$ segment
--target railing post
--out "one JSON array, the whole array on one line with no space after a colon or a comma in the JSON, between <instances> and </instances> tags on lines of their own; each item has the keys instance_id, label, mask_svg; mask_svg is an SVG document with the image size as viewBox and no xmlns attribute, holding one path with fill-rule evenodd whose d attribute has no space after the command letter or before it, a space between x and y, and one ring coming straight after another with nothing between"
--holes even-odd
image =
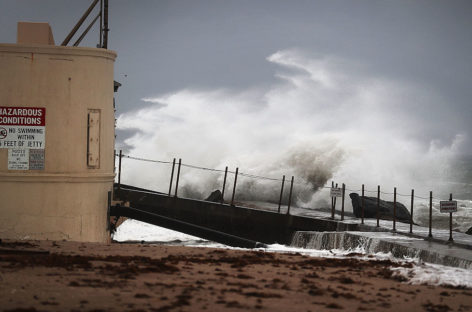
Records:
<instances>
[{"instance_id":1,"label":"railing post","mask_svg":"<svg viewBox=\"0 0 472 312\"><path fill-rule=\"evenodd\" d=\"M380 211L380 185L378 185L377 190L377 211L376 215L377 227L379 227L379 222L380 214L379 209Z\"/></svg>"},{"instance_id":2,"label":"railing post","mask_svg":"<svg viewBox=\"0 0 472 312\"><path fill-rule=\"evenodd\" d=\"M281 205L283 194L284 185L285 179L285 175L283 175L282 183L281 188L279 200L278 207L278 212L279 214L281 209Z\"/></svg>"},{"instance_id":3,"label":"railing post","mask_svg":"<svg viewBox=\"0 0 472 312\"><path fill-rule=\"evenodd\" d=\"M234 206L234 201L236 188L238 173L238 168L236 168L235 175L233 190L231 202L231 206Z\"/></svg>"},{"instance_id":4,"label":"railing post","mask_svg":"<svg viewBox=\"0 0 472 312\"><path fill-rule=\"evenodd\" d=\"M432 200L433 194L432 196L432 191L430 191L430 195L429 210L429 233L428 237L431 238L432 238Z\"/></svg>"},{"instance_id":5,"label":"railing post","mask_svg":"<svg viewBox=\"0 0 472 312\"><path fill-rule=\"evenodd\" d=\"M414 189L412 189L411 192L411 200L410 217L410 233L412 233L413 225L413 220L414 204Z\"/></svg>"},{"instance_id":6,"label":"railing post","mask_svg":"<svg viewBox=\"0 0 472 312\"><path fill-rule=\"evenodd\" d=\"M342 200L341 217L341 221L345 220L344 219L344 212L345 196L345 185L343 182L342 187Z\"/></svg>"},{"instance_id":7,"label":"railing post","mask_svg":"<svg viewBox=\"0 0 472 312\"><path fill-rule=\"evenodd\" d=\"M334 219L334 196L333 198L330 194L331 200L331 218ZM332 181L331 188L334 188L334 181Z\"/></svg>"},{"instance_id":8,"label":"railing post","mask_svg":"<svg viewBox=\"0 0 472 312\"><path fill-rule=\"evenodd\" d=\"M450 236L448 241L451 242L453 242L452 226L452 212L450 212L450 218L449 222L450 228ZM449 200L452 201L452 192L449 197Z\"/></svg>"},{"instance_id":9,"label":"railing post","mask_svg":"<svg viewBox=\"0 0 472 312\"><path fill-rule=\"evenodd\" d=\"M364 224L364 184L362 184L362 191L361 206L362 204L361 211L361 224Z\"/></svg>"},{"instance_id":10,"label":"railing post","mask_svg":"<svg viewBox=\"0 0 472 312\"><path fill-rule=\"evenodd\" d=\"M394 187L394 199L393 216L393 230L395 233L396 229L396 208L397 204L396 201L397 189L398 188Z\"/></svg>"},{"instance_id":11,"label":"railing post","mask_svg":"<svg viewBox=\"0 0 472 312\"><path fill-rule=\"evenodd\" d=\"M223 183L222 194L221 202L223 205L224 201L224 196L226 184L227 174L228 170L228 166L226 166L225 169L224 179Z\"/></svg>"},{"instance_id":12,"label":"railing post","mask_svg":"<svg viewBox=\"0 0 472 312\"><path fill-rule=\"evenodd\" d=\"M177 197L179 181L180 175L181 163L181 159L179 158L178 168L177 170L176 183L174 197Z\"/></svg>"},{"instance_id":13,"label":"railing post","mask_svg":"<svg viewBox=\"0 0 472 312\"><path fill-rule=\"evenodd\" d=\"M335 218L335 214L337 199L338 198L334 197L333 204L332 214L331 218L334 220ZM338 187L338 183L337 182L335 186L336 188Z\"/></svg>"},{"instance_id":14,"label":"railing post","mask_svg":"<svg viewBox=\"0 0 472 312\"><path fill-rule=\"evenodd\" d=\"M119 163L118 180L118 190L120 190L121 186L121 177L122 161L122 150L120 150L119 155Z\"/></svg>"},{"instance_id":15,"label":"railing post","mask_svg":"<svg viewBox=\"0 0 472 312\"><path fill-rule=\"evenodd\" d=\"M290 214L290 210L291 204L292 195L294 180L294 176L292 176L291 181L291 183L289 195L288 207L287 214Z\"/></svg>"},{"instance_id":16,"label":"railing post","mask_svg":"<svg viewBox=\"0 0 472 312\"><path fill-rule=\"evenodd\" d=\"M174 157L173 161L171 175L169 189L168 196L171 196L172 185L173 181L174 172L176 160Z\"/></svg>"}]
</instances>

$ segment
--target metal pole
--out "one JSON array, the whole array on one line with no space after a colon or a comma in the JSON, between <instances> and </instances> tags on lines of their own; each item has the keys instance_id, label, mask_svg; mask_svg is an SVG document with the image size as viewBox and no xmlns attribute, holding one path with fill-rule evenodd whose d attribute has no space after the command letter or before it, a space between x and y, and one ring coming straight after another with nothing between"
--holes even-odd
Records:
<instances>
[{"instance_id":1,"label":"metal pole","mask_svg":"<svg viewBox=\"0 0 472 312\"><path fill-rule=\"evenodd\" d=\"M226 183L228 168L226 165L225 170L224 179L223 183L222 194L221 203L224 203L224 195L225 191Z\"/></svg>"},{"instance_id":2,"label":"metal pole","mask_svg":"<svg viewBox=\"0 0 472 312\"><path fill-rule=\"evenodd\" d=\"M291 201L292 197L292 193L294 181L294 176L292 176L291 181L291 183L289 195L288 207L287 214L290 214Z\"/></svg>"},{"instance_id":3,"label":"metal pole","mask_svg":"<svg viewBox=\"0 0 472 312\"><path fill-rule=\"evenodd\" d=\"M99 45L98 47L102 48L103 30L103 0L100 0L100 19L99 38Z\"/></svg>"},{"instance_id":4,"label":"metal pole","mask_svg":"<svg viewBox=\"0 0 472 312\"><path fill-rule=\"evenodd\" d=\"M362 207L361 208L361 224L364 224L364 184L362 184L362 196L361 203Z\"/></svg>"},{"instance_id":5,"label":"metal pole","mask_svg":"<svg viewBox=\"0 0 472 312\"><path fill-rule=\"evenodd\" d=\"M343 182L342 187L342 202L341 217L341 221L345 220L344 219L344 212L345 196L345 185Z\"/></svg>"},{"instance_id":6,"label":"metal pole","mask_svg":"<svg viewBox=\"0 0 472 312\"><path fill-rule=\"evenodd\" d=\"M397 205L396 200L397 190L396 192L397 188L395 186L394 188L394 199L393 220L393 231L396 231L396 207Z\"/></svg>"},{"instance_id":7,"label":"metal pole","mask_svg":"<svg viewBox=\"0 0 472 312\"><path fill-rule=\"evenodd\" d=\"M177 197L178 187L180 175L181 164L181 160L179 157L178 170L177 169L176 183L174 197Z\"/></svg>"},{"instance_id":8,"label":"metal pole","mask_svg":"<svg viewBox=\"0 0 472 312\"><path fill-rule=\"evenodd\" d=\"M103 48L107 49L108 43L108 30L109 32L108 23L108 0L104 0L104 26L103 30L104 34L103 43Z\"/></svg>"},{"instance_id":9,"label":"metal pole","mask_svg":"<svg viewBox=\"0 0 472 312\"><path fill-rule=\"evenodd\" d=\"M99 13L93 20L86 29L76 41L73 45L74 47L78 46L83 39L87 34L91 28L95 23L100 16L101 13Z\"/></svg>"},{"instance_id":10,"label":"metal pole","mask_svg":"<svg viewBox=\"0 0 472 312\"><path fill-rule=\"evenodd\" d=\"M119 155L119 163L118 180L118 189L122 188L121 187L121 176L122 160L122 150L120 150Z\"/></svg>"},{"instance_id":11,"label":"metal pole","mask_svg":"<svg viewBox=\"0 0 472 312\"><path fill-rule=\"evenodd\" d=\"M380 211L379 213L380 207L380 185L378 185L377 192L377 215L376 213L377 221L377 227L379 227L379 223Z\"/></svg>"},{"instance_id":12,"label":"metal pole","mask_svg":"<svg viewBox=\"0 0 472 312\"><path fill-rule=\"evenodd\" d=\"M450 221L449 219L450 223L449 221L450 229L450 236L448 241L451 242L453 242L452 226L452 212L450 212ZM449 199L451 202L452 200L452 194L451 192Z\"/></svg>"},{"instance_id":13,"label":"metal pole","mask_svg":"<svg viewBox=\"0 0 472 312\"><path fill-rule=\"evenodd\" d=\"M233 190L231 202L231 206L234 206L234 201L236 188L238 173L238 168L236 168L235 175L234 183L233 188Z\"/></svg>"},{"instance_id":14,"label":"metal pole","mask_svg":"<svg viewBox=\"0 0 472 312\"><path fill-rule=\"evenodd\" d=\"M282 182L280 195L279 200L278 209L278 213L280 213L281 205L283 194L284 185L285 179L285 175L283 175L283 177Z\"/></svg>"},{"instance_id":15,"label":"metal pole","mask_svg":"<svg viewBox=\"0 0 472 312\"><path fill-rule=\"evenodd\" d=\"M414 189L412 189L411 192L411 200L410 217L410 233L412 233L413 223L413 219L414 203Z\"/></svg>"},{"instance_id":16,"label":"metal pole","mask_svg":"<svg viewBox=\"0 0 472 312\"><path fill-rule=\"evenodd\" d=\"M432 238L432 200L433 194L432 196L432 191L430 191L430 195L429 210L429 233L428 237L431 238Z\"/></svg>"},{"instance_id":17,"label":"metal pole","mask_svg":"<svg viewBox=\"0 0 472 312\"><path fill-rule=\"evenodd\" d=\"M169 188L168 196L171 196L172 185L173 181L174 171L176 162L176 158L174 158L173 161L171 175L170 181Z\"/></svg>"},{"instance_id":18,"label":"metal pole","mask_svg":"<svg viewBox=\"0 0 472 312\"><path fill-rule=\"evenodd\" d=\"M335 215L336 205L337 199L338 198L334 197L332 213L332 218L334 221L335 217ZM338 188L338 183L336 183L335 187Z\"/></svg>"},{"instance_id":19,"label":"metal pole","mask_svg":"<svg viewBox=\"0 0 472 312\"><path fill-rule=\"evenodd\" d=\"M68 35L64 40L61 45L64 46L66 46L77 31L85 20L96 5L97 4L99 0L95 0L86 11L76 24ZM108 0L104 0L106 1Z\"/></svg>"},{"instance_id":20,"label":"metal pole","mask_svg":"<svg viewBox=\"0 0 472 312\"><path fill-rule=\"evenodd\" d=\"M331 218L334 219L334 199L335 198L331 197ZM334 181L332 181L331 188L334 188Z\"/></svg>"}]
</instances>

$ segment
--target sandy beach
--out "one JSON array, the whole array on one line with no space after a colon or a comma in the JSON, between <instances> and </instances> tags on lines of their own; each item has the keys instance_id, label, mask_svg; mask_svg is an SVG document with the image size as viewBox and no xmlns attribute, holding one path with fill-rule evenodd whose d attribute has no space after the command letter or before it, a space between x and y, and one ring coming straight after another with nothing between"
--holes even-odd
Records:
<instances>
[{"instance_id":1,"label":"sandy beach","mask_svg":"<svg viewBox=\"0 0 472 312\"><path fill-rule=\"evenodd\" d=\"M139 244L104 244L44 241L15 241L3 240L0 246L0 310L5 311L239 311L243 310L276 311L472 311L472 289L408 284L392 276L390 266L400 266L388 260L376 261L366 261L352 258L342 259L315 258L297 254L285 254L254 251Z\"/></svg>"}]
</instances>

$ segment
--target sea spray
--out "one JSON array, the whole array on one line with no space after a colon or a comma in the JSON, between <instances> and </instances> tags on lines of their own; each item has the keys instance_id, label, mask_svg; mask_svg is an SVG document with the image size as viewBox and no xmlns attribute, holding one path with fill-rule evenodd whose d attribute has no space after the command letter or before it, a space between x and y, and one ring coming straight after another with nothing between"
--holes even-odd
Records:
<instances>
[{"instance_id":1,"label":"sea spray","mask_svg":"<svg viewBox=\"0 0 472 312\"><path fill-rule=\"evenodd\" d=\"M293 203L306 207L329 206L328 190L321 188L332 180L346 184L349 189L359 189L361 184L365 184L368 191L373 191L379 183L383 191L390 192L397 186L400 193L408 194L412 187L421 196L426 196L431 189L439 198L451 192L452 186L441 181L455 181L454 163L462 150L465 134L449 132L450 141L442 141L424 131L431 128L435 121L420 114L407 113L411 104L429 107L439 107L436 96L418 86L406 85L380 77L360 75L353 65L343 61L308 55L298 50L285 50L273 54L266 59L279 68L279 83L242 90L219 89L215 90L185 89L143 100L153 105L120 115L117 122L117 129L132 130L134 134L127 138L122 146L127 154L152 159L168 161L175 157L182 158L183 163L211 168L223 169L228 165L231 172L237 167L244 173L278 179L295 176ZM123 159L122 182L167 192L171 169L169 164L144 163L135 160ZM179 183L181 196L203 199L216 189L222 189L223 173L183 167ZM281 181L256 179L239 176L236 191L236 201L251 200L276 202L279 197ZM226 194L231 194L234 177L230 172L226 185ZM415 216L421 224L423 210L420 206ZM288 197L287 182L283 199L285 204ZM346 210L351 211L350 201L346 200ZM465 194L470 194L470 187L466 186Z\"/></svg>"}]
</instances>

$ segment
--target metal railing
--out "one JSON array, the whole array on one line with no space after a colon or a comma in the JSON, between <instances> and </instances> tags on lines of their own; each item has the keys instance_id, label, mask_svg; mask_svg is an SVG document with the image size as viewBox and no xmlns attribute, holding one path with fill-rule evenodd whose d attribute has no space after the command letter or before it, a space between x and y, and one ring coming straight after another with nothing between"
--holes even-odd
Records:
<instances>
[{"instance_id":1,"label":"metal railing","mask_svg":"<svg viewBox=\"0 0 472 312\"><path fill-rule=\"evenodd\" d=\"M223 205L228 174L234 174L234 179L230 204L231 206L235 206L235 198L238 176L253 179L280 182L281 184L280 194L278 200L278 213L281 213L286 177L284 174L281 179L240 172L238 166L234 171L228 170L228 166L223 169L210 168L187 164L182 162L182 159L175 158L171 161L156 160L126 155L120 149L119 154L115 153L115 157L119 157L118 164L118 189L121 184L122 162L122 158L146 162L172 165L168 195L172 197L172 189L174 182L174 174L175 178L174 198L178 196L178 192L181 169L183 167L225 174L224 175L220 203ZM397 206L397 196L406 197L410 197L410 222L409 233L413 234L413 228L414 198L418 199L429 200L429 232L428 237L432 239L432 221L433 199L439 200L433 197L433 193L431 190L428 197L415 195L414 189L411 190L411 194L404 194L398 193L396 187L390 192L381 191L380 185L377 186L377 190L367 190L363 183L360 189L348 189L343 182L341 185L341 208L340 219L342 222L345 218L345 197L346 191L357 193L361 193L361 224L364 224L365 193L377 193L377 198L376 227L380 227L380 209L381 195L393 195L393 206L392 231L396 232ZM286 215L290 214L294 185L306 184L302 182L295 182L295 177L291 176ZM335 220L337 197L331 196L331 219ZM322 186L318 189L338 189L338 184L332 181L330 186ZM453 242L452 229L452 213L450 213L450 230L449 241ZM448 200L452 200L452 195L451 193ZM177 174L174 173L177 165Z\"/></svg>"}]
</instances>

